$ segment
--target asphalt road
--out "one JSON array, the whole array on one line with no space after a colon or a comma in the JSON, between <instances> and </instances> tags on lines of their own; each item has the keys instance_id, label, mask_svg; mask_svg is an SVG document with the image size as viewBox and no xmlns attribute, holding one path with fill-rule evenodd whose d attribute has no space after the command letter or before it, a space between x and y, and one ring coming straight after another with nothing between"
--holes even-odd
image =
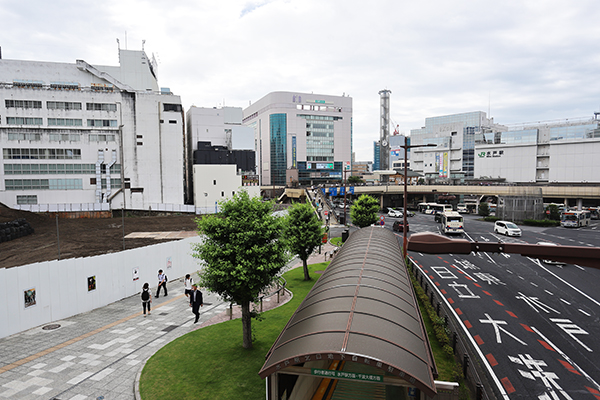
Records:
<instances>
[{"instance_id":1,"label":"asphalt road","mask_svg":"<svg viewBox=\"0 0 600 400\"><path fill-rule=\"evenodd\" d=\"M600 399L600 270L573 265L549 265L538 260L517 255L484 253L464 255L432 255L409 252L410 256L435 283L455 315L462 323L478 347L488 370L494 375L498 390L504 399ZM576 229L520 226L524 234L519 238L509 238L493 233L493 223L479 221L477 216L466 215L465 220L465 233L461 237L470 241L484 241L522 243L552 242L560 245L600 247L600 221L592 221L592 226ZM410 233L427 231L440 233L439 226L430 215L419 214L409 219ZM390 229L395 218L385 217L386 228Z\"/></svg>"}]
</instances>

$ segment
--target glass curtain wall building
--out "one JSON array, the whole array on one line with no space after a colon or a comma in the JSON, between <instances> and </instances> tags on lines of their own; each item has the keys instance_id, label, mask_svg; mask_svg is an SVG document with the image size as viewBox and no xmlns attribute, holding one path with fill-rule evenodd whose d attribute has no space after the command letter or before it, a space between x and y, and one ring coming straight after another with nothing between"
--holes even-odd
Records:
<instances>
[{"instance_id":1,"label":"glass curtain wall building","mask_svg":"<svg viewBox=\"0 0 600 400\"><path fill-rule=\"evenodd\" d=\"M373 167L373 171L377 171L380 170L380 164L381 166L380 159L380 145L379 141L375 141L373 142L374 156Z\"/></svg>"},{"instance_id":2,"label":"glass curtain wall building","mask_svg":"<svg viewBox=\"0 0 600 400\"><path fill-rule=\"evenodd\" d=\"M312 185L331 182L340 182L343 176L343 165L351 164L352 146L352 98L347 96L335 96L288 92L271 92L244 110L243 124L253 129L255 141L257 169L261 185L274 185L281 186L292 183L295 179L301 185Z\"/></svg>"},{"instance_id":3,"label":"glass curtain wall building","mask_svg":"<svg viewBox=\"0 0 600 400\"><path fill-rule=\"evenodd\" d=\"M286 185L287 140L286 114L272 114L269 116L270 120L270 154L272 167L271 170L271 185Z\"/></svg>"}]
</instances>

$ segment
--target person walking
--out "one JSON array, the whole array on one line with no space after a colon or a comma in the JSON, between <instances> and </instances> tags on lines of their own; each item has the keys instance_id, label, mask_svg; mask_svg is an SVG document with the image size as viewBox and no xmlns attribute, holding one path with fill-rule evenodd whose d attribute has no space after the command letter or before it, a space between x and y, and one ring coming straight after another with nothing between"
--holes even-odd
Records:
<instances>
[{"instance_id":1,"label":"person walking","mask_svg":"<svg viewBox=\"0 0 600 400\"><path fill-rule=\"evenodd\" d=\"M190 275L191 274L186 274L184 282L185 296L189 298L189 296L192 291L193 280Z\"/></svg>"},{"instance_id":2,"label":"person walking","mask_svg":"<svg viewBox=\"0 0 600 400\"><path fill-rule=\"evenodd\" d=\"M194 323L197 323L199 319L200 314L199 311L199 307L203 306L203 300L202 293L198 289L196 284L192 284L192 291L190 294L190 307L192 307L192 311L195 316L195 320Z\"/></svg>"},{"instance_id":3,"label":"person walking","mask_svg":"<svg viewBox=\"0 0 600 400\"><path fill-rule=\"evenodd\" d=\"M161 287L164 289L164 296L168 296L167 289L167 285L166 287L167 282L167 278L166 274L164 274L162 269L161 268L158 272L158 286L156 296L158 299Z\"/></svg>"},{"instance_id":4,"label":"person walking","mask_svg":"<svg viewBox=\"0 0 600 400\"><path fill-rule=\"evenodd\" d=\"M144 317L146 317L146 310L150 316L151 312L151 305L152 299L150 291L149 284L145 283L142 290L141 295L143 310Z\"/></svg>"}]
</instances>

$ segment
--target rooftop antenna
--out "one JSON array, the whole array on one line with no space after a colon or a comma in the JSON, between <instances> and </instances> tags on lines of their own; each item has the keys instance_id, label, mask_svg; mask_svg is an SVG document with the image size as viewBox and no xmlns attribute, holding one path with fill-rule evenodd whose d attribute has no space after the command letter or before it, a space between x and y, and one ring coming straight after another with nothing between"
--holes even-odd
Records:
<instances>
[{"instance_id":1,"label":"rooftop antenna","mask_svg":"<svg viewBox=\"0 0 600 400\"><path fill-rule=\"evenodd\" d=\"M125 48L127 51L127 33L125 30Z\"/></svg>"},{"instance_id":2,"label":"rooftop antenna","mask_svg":"<svg viewBox=\"0 0 600 400\"><path fill-rule=\"evenodd\" d=\"M489 91L488 102L488 118L491 118L491 90Z\"/></svg>"},{"instance_id":3,"label":"rooftop antenna","mask_svg":"<svg viewBox=\"0 0 600 400\"><path fill-rule=\"evenodd\" d=\"M119 51L120 49L120 42L118 38L116 39L118 46Z\"/></svg>"},{"instance_id":4,"label":"rooftop antenna","mask_svg":"<svg viewBox=\"0 0 600 400\"><path fill-rule=\"evenodd\" d=\"M144 51L144 47L146 40L142 40L142 51Z\"/></svg>"}]
</instances>

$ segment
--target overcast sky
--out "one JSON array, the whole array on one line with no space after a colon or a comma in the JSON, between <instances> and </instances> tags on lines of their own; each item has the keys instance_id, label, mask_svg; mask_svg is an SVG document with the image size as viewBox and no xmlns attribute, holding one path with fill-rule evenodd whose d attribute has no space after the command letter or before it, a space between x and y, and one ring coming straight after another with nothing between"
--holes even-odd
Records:
<instances>
[{"instance_id":1,"label":"overcast sky","mask_svg":"<svg viewBox=\"0 0 600 400\"><path fill-rule=\"evenodd\" d=\"M203 107L235 106L244 108L273 90L335 95L347 94L353 98L354 150L359 161L373 159L373 142L379 138L379 90L391 89L391 121L403 134L423 126L426 117L483 110L498 123L511 124L593 116L600 108L600 5L594 0L488 1L484 0L450 1L260 0L171 1L111 0L98 1L44 0L0 0L2 58L73 63L78 59L99 65L118 65L117 37L123 49L140 50L145 39L145 52L157 57L159 86L167 87L180 96L186 109L192 105Z\"/></svg>"}]
</instances>

